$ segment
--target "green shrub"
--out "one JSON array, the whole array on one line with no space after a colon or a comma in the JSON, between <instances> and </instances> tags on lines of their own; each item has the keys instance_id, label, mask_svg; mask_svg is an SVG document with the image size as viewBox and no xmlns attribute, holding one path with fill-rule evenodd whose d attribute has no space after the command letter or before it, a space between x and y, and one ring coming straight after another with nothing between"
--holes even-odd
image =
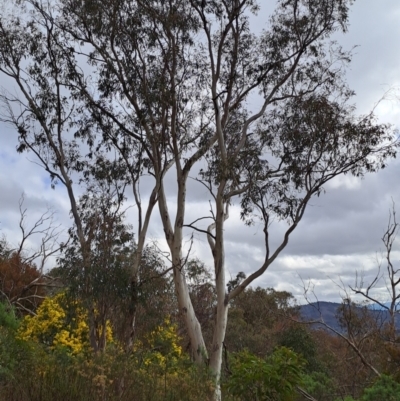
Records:
<instances>
[{"instance_id":1,"label":"green shrub","mask_svg":"<svg viewBox=\"0 0 400 401\"><path fill-rule=\"evenodd\" d=\"M334 400L336 395L335 386L333 380L324 373L322 372L312 372L303 376L303 384L302 386L306 392L318 400L322 400L327 401Z\"/></svg>"},{"instance_id":2,"label":"green shrub","mask_svg":"<svg viewBox=\"0 0 400 401\"><path fill-rule=\"evenodd\" d=\"M303 358L287 348L280 347L275 350L273 354L264 359L260 358L245 351L234 354L231 366L232 373L224 384L226 391L236 400L273 401L289 401L294 399L296 394L296 386L302 384L302 375L305 362Z\"/></svg>"},{"instance_id":3,"label":"green shrub","mask_svg":"<svg viewBox=\"0 0 400 401\"><path fill-rule=\"evenodd\" d=\"M371 387L365 389L360 401L400 401L400 383L396 382L391 376L382 375Z\"/></svg>"},{"instance_id":4,"label":"green shrub","mask_svg":"<svg viewBox=\"0 0 400 401\"><path fill-rule=\"evenodd\" d=\"M317 355L317 351L315 342L310 333L307 329L301 326L296 325L294 326L290 326L289 328L279 335L279 339L278 344L285 347L292 349L296 353L302 356L306 362L305 369L308 372L312 372L316 371L320 372L323 368L322 364L318 360Z\"/></svg>"},{"instance_id":5,"label":"green shrub","mask_svg":"<svg viewBox=\"0 0 400 401\"><path fill-rule=\"evenodd\" d=\"M9 308L8 308L2 303L0 303L0 328L8 330L13 330L13 331L17 330L19 323L13 310Z\"/></svg>"}]
</instances>

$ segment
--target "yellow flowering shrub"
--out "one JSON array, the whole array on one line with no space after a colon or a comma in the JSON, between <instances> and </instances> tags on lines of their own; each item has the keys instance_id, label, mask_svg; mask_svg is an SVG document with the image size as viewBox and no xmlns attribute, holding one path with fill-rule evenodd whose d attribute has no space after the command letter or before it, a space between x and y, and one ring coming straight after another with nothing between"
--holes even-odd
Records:
<instances>
[{"instance_id":1,"label":"yellow flowering shrub","mask_svg":"<svg viewBox=\"0 0 400 401\"><path fill-rule=\"evenodd\" d=\"M46 345L52 349L59 347L64 347L73 354L77 354L86 351L90 349L88 320L86 311L79 305L75 303L73 312L70 317L62 305L65 298L65 294L61 293L53 297L49 297L45 299L37 310L36 316L26 316L23 320L18 332L19 338L26 340L32 340ZM112 331L110 325L107 325L106 330L107 341L112 341Z\"/></svg>"},{"instance_id":2,"label":"yellow flowering shrub","mask_svg":"<svg viewBox=\"0 0 400 401\"><path fill-rule=\"evenodd\" d=\"M163 369L172 368L178 364L178 363L188 359L188 355L185 355L180 344L182 339L180 337L177 332L177 325L171 322L170 318L166 318L163 325L158 326L157 328L148 335L146 340L149 350L145 355L143 359L144 366L157 366ZM137 344L140 348L143 344Z\"/></svg>"}]
</instances>

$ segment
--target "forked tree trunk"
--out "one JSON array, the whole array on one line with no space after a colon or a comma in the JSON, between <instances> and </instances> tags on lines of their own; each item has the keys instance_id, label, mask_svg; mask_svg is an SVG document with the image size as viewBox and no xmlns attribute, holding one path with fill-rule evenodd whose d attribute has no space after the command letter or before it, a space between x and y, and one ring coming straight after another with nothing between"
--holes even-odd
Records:
<instances>
[{"instance_id":1,"label":"forked tree trunk","mask_svg":"<svg viewBox=\"0 0 400 401\"><path fill-rule=\"evenodd\" d=\"M186 181L187 177L180 176L178 188L177 213L174 228L172 226L163 185L160 182L158 202L166 239L171 253L173 272L173 277L178 304L179 312L181 315L188 333L193 359L199 364L204 363L207 359L207 352L200 324L196 316L190 296L185 274L182 255L182 234L185 211Z\"/></svg>"},{"instance_id":2,"label":"forked tree trunk","mask_svg":"<svg viewBox=\"0 0 400 401\"><path fill-rule=\"evenodd\" d=\"M189 335L192 357L196 363L201 364L205 363L207 360L207 351L202 332L201 326L196 316L190 296L188 287L184 273L181 267L181 256L178 254L173 256L174 269L173 270L173 276L178 303L179 311Z\"/></svg>"}]
</instances>

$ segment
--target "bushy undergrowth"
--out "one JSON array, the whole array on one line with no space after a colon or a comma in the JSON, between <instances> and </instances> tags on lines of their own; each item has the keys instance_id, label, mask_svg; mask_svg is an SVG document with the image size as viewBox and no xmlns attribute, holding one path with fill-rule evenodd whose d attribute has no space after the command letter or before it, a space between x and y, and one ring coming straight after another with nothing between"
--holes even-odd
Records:
<instances>
[{"instance_id":1,"label":"bushy undergrowth","mask_svg":"<svg viewBox=\"0 0 400 401\"><path fill-rule=\"evenodd\" d=\"M0 313L1 328L0 333L0 401L91 401L95 400L108 401L175 401L206 401L212 399L214 382L206 367L201 368L193 364L181 346L181 339L177 333L177 326L168 319L136 344L132 353L128 354L115 342L109 345L104 352L97 354L85 352L79 352L69 343L56 344L52 339L57 338L57 330L64 330L59 320L64 316L61 308L44 304L43 309L36 317L24 320L20 326L10 313L1 308ZM223 384L224 400L247 400L249 396L255 400L290 400L294 393L296 384L301 380L301 374L304 361L291 350L281 347L264 360L246 352L233 354L231 360L232 372ZM86 343L85 338L81 336L81 342ZM42 341L48 337L53 341Z\"/></svg>"},{"instance_id":2,"label":"bushy undergrowth","mask_svg":"<svg viewBox=\"0 0 400 401\"><path fill-rule=\"evenodd\" d=\"M72 355L64 350L60 349L49 353L39 344L30 343L2 333L1 338L1 353L2 367L7 364L7 369L2 369L0 377L0 401L91 401L96 400L119 401L178 400L197 401L209 399L212 391L212 382L207 372L194 366L187 360L176 361L172 366L150 362L146 363L142 356L138 354L127 355L116 348L110 348L101 355L85 356Z\"/></svg>"},{"instance_id":3,"label":"bushy undergrowth","mask_svg":"<svg viewBox=\"0 0 400 401\"><path fill-rule=\"evenodd\" d=\"M14 316L1 305L0 310L0 401L91 401L95 400L120 401L178 400L199 401L210 399L212 391L212 380L206 370L194 366L180 348L176 327L168 319L153 332L149 334L147 344L138 343L133 353L128 355L116 344L109 346L106 351L98 355L88 353L71 352L71 347L61 344L54 346L54 341L47 344L33 332L30 337L24 323L20 327ZM42 326L46 326L43 316L39 315ZM54 314L50 313L48 318L53 320ZM51 333L55 329L50 325ZM41 334L46 335L46 329Z\"/></svg>"},{"instance_id":4,"label":"bushy undergrowth","mask_svg":"<svg viewBox=\"0 0 400 401\"><path fill-rule=\"evenodd\" d=\"M136 341L132 352L128 354L117 341L110 341L104 351L97 354L88 350L87 330L79 332L79 319L73 324L69 324L62 309L54 302L43 302L43 306L34 317L18 321L13 311L0 303L0 401L199 401L212 400L215 383L206 366L202 367L196 366L182 348L182 340L178 334L178 328L169 318ZM305 401L304 390L319 400L338 401L338 392L333 378L321 371L311 371L309 361L300 353L283 346L275 348L274 352L262 357L247 351L234 352L227 355L222 383L223 401ZM358 401L400 401L400 384L392 377L384 375L356 395ZM56 341L58 331L68 332L67 341ZM348 395L346 401L356 400Z\"/></svg>"}]
</instances>

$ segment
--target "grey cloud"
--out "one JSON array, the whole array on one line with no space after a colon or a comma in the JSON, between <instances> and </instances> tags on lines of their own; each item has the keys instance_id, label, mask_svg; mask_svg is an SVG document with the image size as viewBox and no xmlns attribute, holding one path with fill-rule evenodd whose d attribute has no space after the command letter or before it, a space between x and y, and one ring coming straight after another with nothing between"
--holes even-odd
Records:
<instances>
[{"instance_id":1,"label":"grey cloud","mask_svg":"<svg viewBox=\"0 0 400 401\"><path fill-rule=\"evenodd\" d=\"M400 191L399 178L400 162L394 161L384 170L352 185L328 185L326 194L312 200L301 223L294 233L285 251L254 284L288 290L301 298L302 288L300 277L313 279L318 297L325 300L339 300L340 289L330 280L340 277L348 284L353 284L356 270L365 269L366 278L372 278L376 267L374 259L375 252L382 248L380 239L386 227L392 197L400 206ZM360 113L368 113L387 88L400 82L400 54L398 40L400 36L400 3L395 1L382 3L375 0L364 0L355 3L351 11L349 32L345 35L337 35L336 39L347 49L360 45L354 51L354 57L347 74L349 85L358 93L354 100ZM70 207L64 188L58 186L55 191L50 189L45 172L27 160L27 155L18 155L15 150L17 142L15 133L10 127L0 124L0 227L10 235L17 231L19 196L25 190L28 209L38 213L49 203L57 209L60 222L67 227L72 223L68 214ZM226 237L227 277L243 270L248 274L261 266L264 255L264 240L261 225L245 227L239 218L237 210L232 207L231 216L226 225ZM190 180L188 186L187 223L208 213L210 195L202 185ZM380 122L399 123L399 104L393 101L375 109ZM206 238L201 233L194 233L195 245L192 253L211 266L212 260ZM151 221L149 240L157 240L162 248L166 249L163 230L156 208ZM172 214L175 200L176 179L172 171L167 176L166 186ZM285 224L275 223L271 229L272 247L276 247L282 238L286 228ZM142 192L144 202L152 188L152 179L144 178ZM268 14L264 7L253 21L260 29ZM133 206L128 212L129 220L135 227L135 214ZM291 258L299 263L298 269L287 263ZM190 240L191 230L185 230L185 239ZM127 205L135 205L130 194Z\"/></svg>"}]
</instances>

